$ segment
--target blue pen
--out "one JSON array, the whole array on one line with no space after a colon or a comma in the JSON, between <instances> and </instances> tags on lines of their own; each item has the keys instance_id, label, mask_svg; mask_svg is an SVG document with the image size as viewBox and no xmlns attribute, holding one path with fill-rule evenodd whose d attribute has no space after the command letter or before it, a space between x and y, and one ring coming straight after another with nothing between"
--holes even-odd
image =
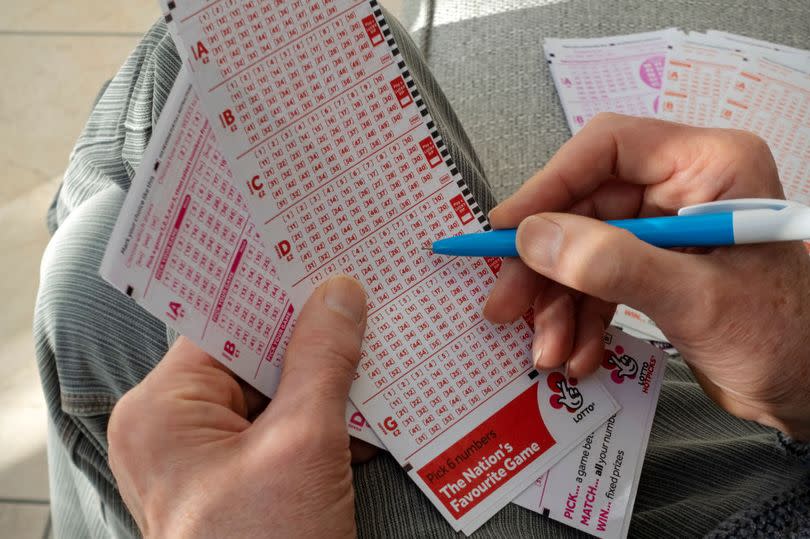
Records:
<instances>
[{"instance_id":1,"label":"blue pen","mask_svg":"<svg viewBox=\"0 0 810 539\"><path fill-rule=\"evenodd\" d=\"M737 199L711 202L682 208L676 216L605 221L609 224L628 230L642 240L661 248L680 247L709 247L810 239L810 208L794 202L775 199ZM518 256L516 245L516 229L504 229L494 231L456 236L436 241L432 245L432 253L455 256L489 256L512 257Z\"/></svg>"}]
</instances>

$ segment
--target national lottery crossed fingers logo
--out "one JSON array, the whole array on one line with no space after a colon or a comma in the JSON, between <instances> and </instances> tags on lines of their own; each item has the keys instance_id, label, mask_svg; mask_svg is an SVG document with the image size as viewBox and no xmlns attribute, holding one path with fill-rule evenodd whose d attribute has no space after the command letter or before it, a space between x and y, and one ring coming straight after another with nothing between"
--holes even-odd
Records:
<instances>
[{"instance_id":1,"label":"national lottery crossed fingers logo","mask_svg":"<svg viewBox=\"0 0 810 539\"><path fill-rule=\"evenodd\" d=\"M553 392L549 399L551 406L556 409L566 408L568 412L573 413L582 407L584 400L580 391L576 386L578 381L574 378L566 378L563 373L555 371L549 374L547 381L548 386Z\"/></svg>"},{"instance_id":2,"label":"national lottery crossed fingers logo","mask_svg":"<svg viewBox=\"0 0 810 539\"><path fill-rule=\"evenodd\" d=\"M614 351L606 348L602 363L603 368L611 370L611 378L615 383L619 384L623 383L626 378L631 380L635 379L639 371L638 361L624 351L623 346L617 345Z\"/></svg>"}]
</instances>

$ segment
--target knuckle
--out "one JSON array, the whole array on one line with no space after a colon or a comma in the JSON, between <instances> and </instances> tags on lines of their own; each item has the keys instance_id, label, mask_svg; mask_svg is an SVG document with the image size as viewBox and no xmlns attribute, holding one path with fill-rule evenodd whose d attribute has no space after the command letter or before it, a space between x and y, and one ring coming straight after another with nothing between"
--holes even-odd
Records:
<instances>
[{"instance_id":1,"label":"knuckle","mask_svg":"<svg viewBox=\"0 0 810 539\"><path fill-rule=\"evenodd\" d=\"M325 454L335 454L340 451L349 449L349 436L344 424L331 421L320 420L317 410L313 412L303 409L291 419L290 428L284 429L287 434L284 441L282 451L289 452L292 461L300 458L306 460Z\"/></svg>"},{"instance_id":2,"label":"knuckle","mask_svg":"<svg viewBox=\"0 0 810 539\"><path fill-rule=\"evenodd\" d=\"M772 153L768 144L763 138L753 132L741 130L735 130L733 134L738 138L741 148L745 155L754 155L758 157L765 157L772 158Z\"/></svg>"},{"instance_id":3,"label":"knuckle","mask_svg":"<svg viewBox=\"0 0 810 539\"><path fill-rule=\"evenodd\" d=\"M329 369L353 369L359 357L360 349L360 342L355 333L329 328L321 327L308 330L305 336L295 340L291 353L300 354L305 354L311 357L321 358L321 367Z\"/></svg>"},{"instance_id":4,"label":"knuckle","mask_svg":"<svg viewBox=\"0 0 810 539\"><path fill-rule=\"evenodd\" d=\"M616 113L610 112L598 112L591 120L589 123L598 126L608 124L615 122L621 115Z\"/></svg>"},{"instance_id":5,"label":"knuckle","mask_svg":"<svg viewBox=\"0 0 810 539\"><path fill-rule=\"evenodd\" d=\"M758 184L753 186L754 194L762 196L783 196L776 163L769 145L763 138L749 131L737 130L727 130L729 135L727 139L727 143L731 152L738 157L738 162L745 163L752 171L751 177L756 177Z\"/></svg>"},{"instance_id":6,"label":"knuckle","mask_svg":"<svg viewBox=\"0 0 810 539\"><path fill-rule=\"evenodd\" d=\"M621 244L622 236L629 233L619 230L615 231L603 230L590 236L586 242L579 242L578 248L567 248L563 245L564 258L562 271L572 287L600 298L604 300L613 301L621 286L627 260L621 254Z\"/></svg>"}]
</instances>

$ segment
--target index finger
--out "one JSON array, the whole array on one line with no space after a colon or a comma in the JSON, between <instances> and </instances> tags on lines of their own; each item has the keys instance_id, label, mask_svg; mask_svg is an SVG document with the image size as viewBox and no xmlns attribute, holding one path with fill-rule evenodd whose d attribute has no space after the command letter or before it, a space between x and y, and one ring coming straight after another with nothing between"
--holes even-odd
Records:
<instances>
[{"instance_id":1,"label":"index finger","mask_svg":"<svg viewBox=\"0 0 810 539\"><path fill-rule=\"evenodd\" d=\"M651 185L665 181L686 164L693 162L701 150L701 137L696 137L697 128L653 119L640 118L610 113L600 113L589 122L584 129L563 145L546 166L525 183L517 192L490 212L489 219L494 228L514 228L527 216L542 212L562 212L592 193L605 183L616 179L636 185Z\"/></svg>"}]
</instances>

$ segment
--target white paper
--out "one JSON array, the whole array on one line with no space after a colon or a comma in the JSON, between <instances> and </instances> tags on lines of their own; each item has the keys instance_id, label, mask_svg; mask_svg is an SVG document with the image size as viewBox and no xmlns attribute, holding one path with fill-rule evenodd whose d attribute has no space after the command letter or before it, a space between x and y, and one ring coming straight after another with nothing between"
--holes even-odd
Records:
<instances>
[{"instance_id":1,"label":"white paper","mask_svg":"<svg viewBox=\"0 0 810 539\"><path fill-rule=\"evenodd\" d=\"M709 30L705 33L707 38L715 40L716 43L726 43L733 47L740 52L749 52L756 55L774 53L772 52L781 53L787 55L794 55L798 57L810 58L810 51L775 43L717 30Z\"/></svg>"},{"instance_id":2,"label":"white paper","mask_svg":"<svg viewBox=\"0 0 810 539\"><path fill-rule=\"evenodd\" d=\"M667 338L653 320L641 312L625 305L618 305L611 324L624 328L628 328L651 340L664 342L668 342Z\"/></svg>"},{"instance_id":3,"label":"white paper","mask_svg":"<svg viewBox=\"0 0 810 539\"><path fill-rule=\"evenodd\" d=\"M606 356L597 374L623 409L586 439L577 450L573 451L528 489L515 499L515 503L598 537L614 539L626 537L628 530L647 445L666 366L666 357L662 351L614 329L606 331Z\"/></svg>"},{"instance_id":4,"label":"white paper","mask_svg":"<svg viewBox=\"0 0 810 539\"><path fill-rule=\"evenodd\" d=\"M287 3L227 0L218 2L161 2L178 46L185 50L195 88L281 281L297 308L328 275L343 271L360 279L369 294L369 320L362 360L350 396L398 461L455 529L474 530L616 410L616 403L594 377L571 387L558 373L533 374L530 357L531 332L525 322L495 327L484 321L480 311L501 261L427 256L421 249L426 242L451 235L484 230L487 222L454 165L418 93L375 2L332 0ZM484 458L493 469L480 476L473 468ZM554 389L545 381L558 380Z\"/></svg>"},{"instance_id":5,"label":"white paper","mask_svg":"<svg viewBox=\"0 0 810 539\"><path fill-rule=\"evenodd\" d=\"M757 134L767 142L776 162L786 197L790 200L810 205L810 121L810 57L805 63L807 68L801 69L770 59L766 54L747 65L736 75L715 117L714 126L719 127L743 129Z\"/></svg>"},{"instance_id":6,"label":"white paper","mask_svg":"<svg viewBox=\"0 0 810 539\"><path fill-rule=\"evenodd\" d=\"M668 52L683 36L677 29L672 28L653 32L589 39L545 39L544 44L545 55L570 129L574 135L598 112L613 112L645 117L654 117L658 110L665 61Z\"/></svg>"},{"instance_id":7,"label":"white paper","mask_svg":"<svg viewBox=\"0 0 810 539\"><path fill-rule=\"evenodd\" d=\"M688 38L676 44L668 56L665 69L659 114L659 118L699 127L709 127L713 122L720 100L725 94L739 67L748 60L745 53L736 51L728 46L716 45L704 37L691 34Z\"/></svg>"},{"instance_id":8,"label":"white paper","mask_svg":"<svg viewBox=\"0 0 810 539\"><path fill-rule=\"evenodd\" d=\"M227 161L221 153L185 71L181 71L163 109L108 244L101 270L102 276L114 286L134 299L151 313L190 339L268 397L273 397L278 385L282 362L295 319L295 310L288 295L277 283L274 265L264 250L238 187L234 186ZM353 405L348 405L347 422L351 435L381 447L381 443Z\"/></svg>"}]
</instances>

